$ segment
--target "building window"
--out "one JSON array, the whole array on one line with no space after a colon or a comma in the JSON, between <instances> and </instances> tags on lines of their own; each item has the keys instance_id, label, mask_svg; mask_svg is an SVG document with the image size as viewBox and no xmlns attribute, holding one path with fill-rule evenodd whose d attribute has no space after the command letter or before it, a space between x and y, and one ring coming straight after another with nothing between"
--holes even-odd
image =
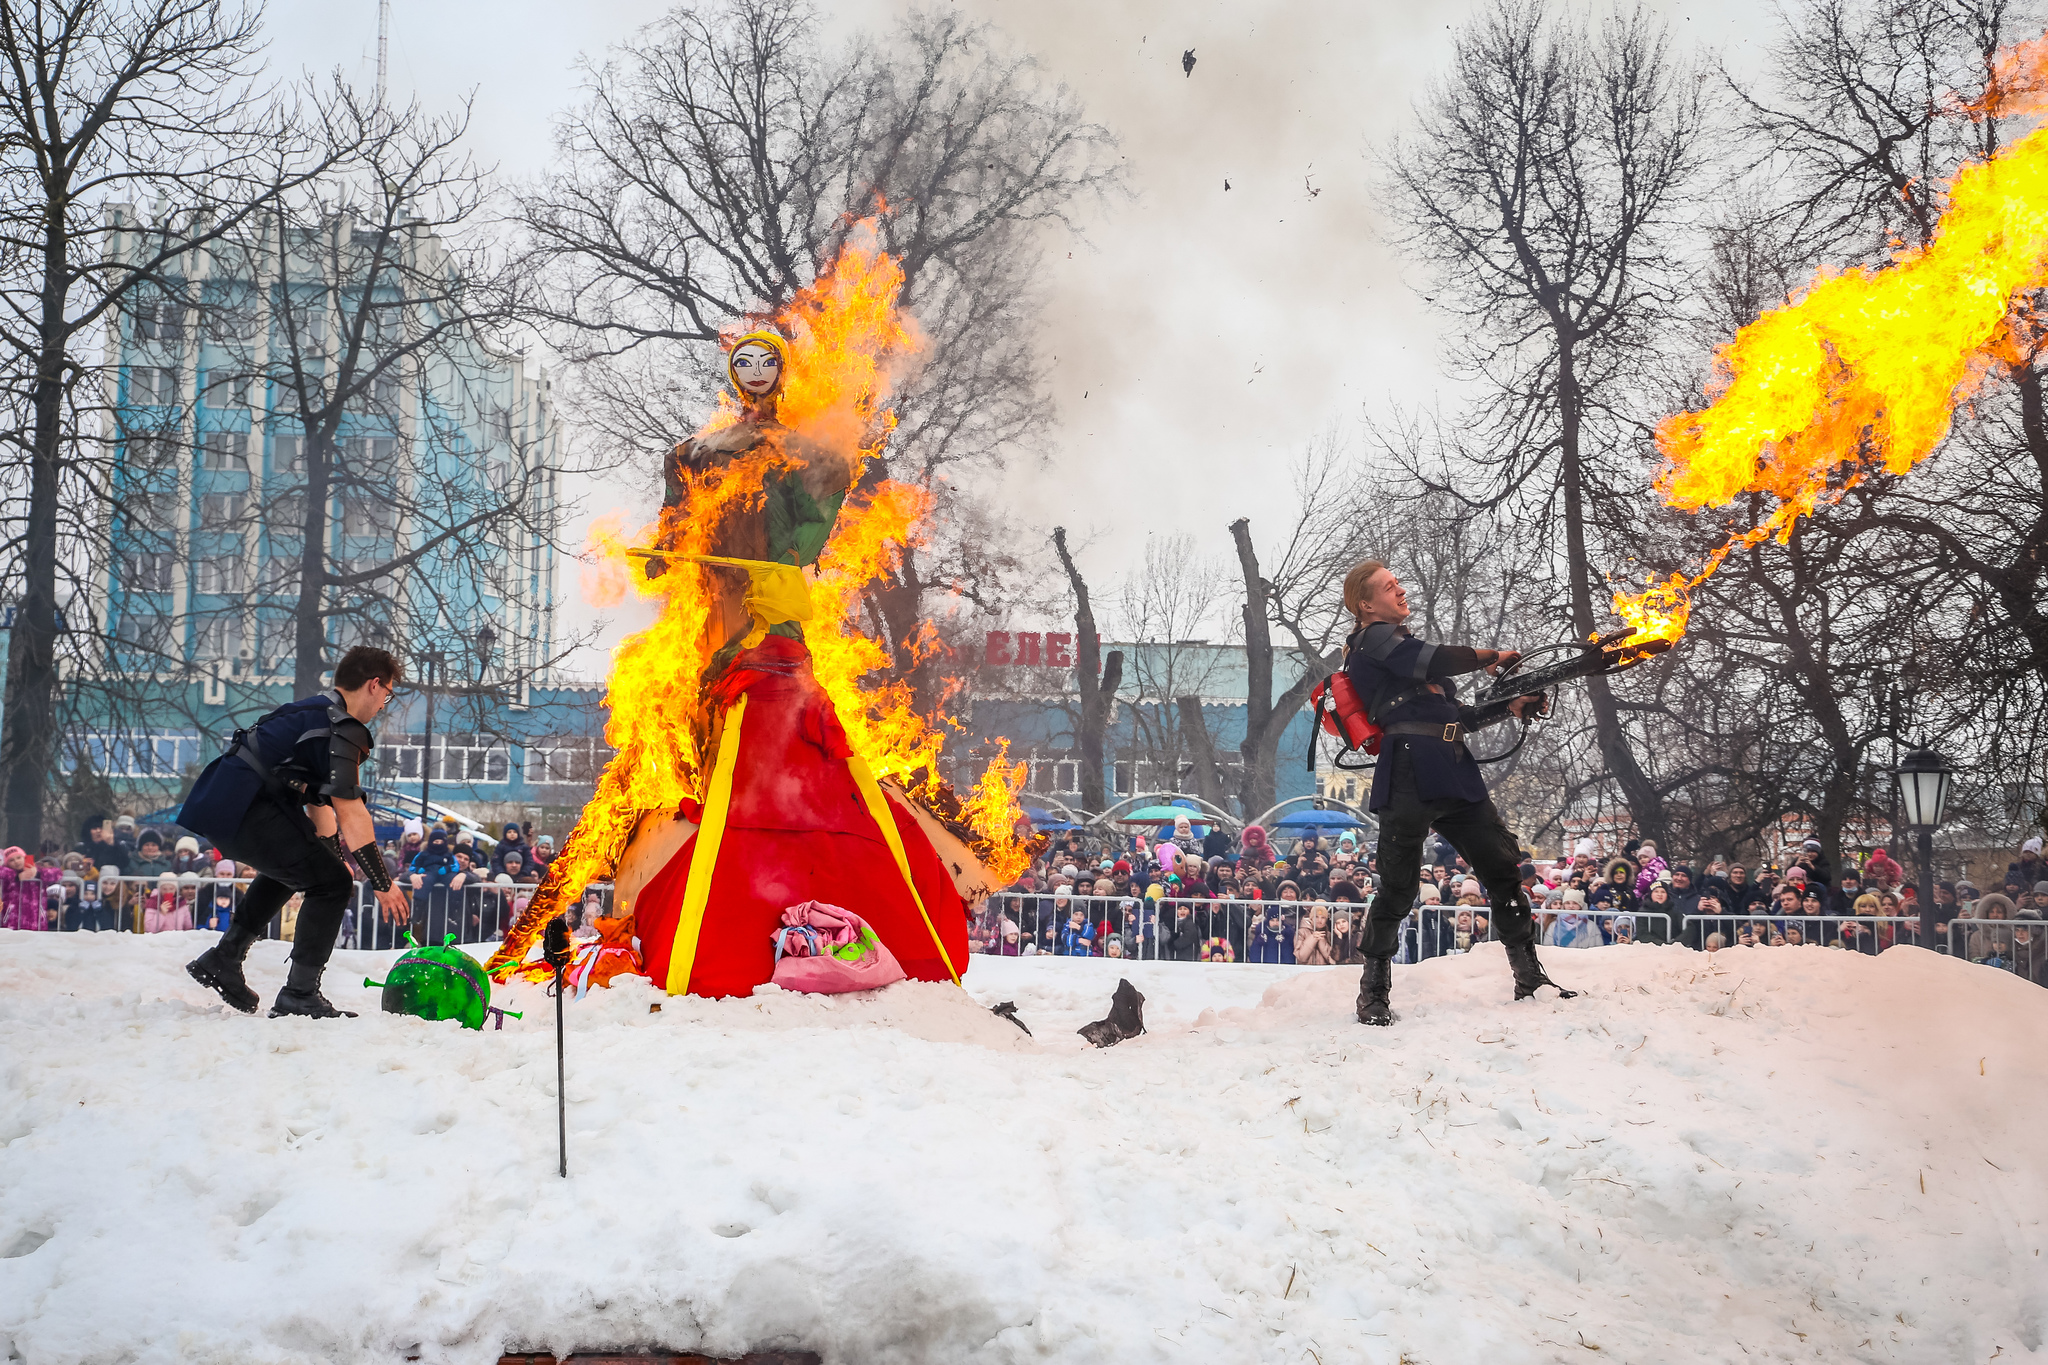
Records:
<instances>
[{"instance_id":1,"label":"building window","mask_svg":"<svg viewBox=\"0 0 2048 1365\"><path fill-rule=\"evenodd\" d=\"M302 436L273 436L272 445L272 467L275 472L299 474L304 472Z\"/></svg>"},{"instance_id":2,"label":"building window","mask_svg":"<svg viewBox=\"0 0 2048 1365\"><path fill-rule=\"evenodd\" d=\"M503 784L510 780L510 751L501 743L482 736L455 734L446 736L434 735L430 777L436 783L477 785ZM426 751L424 734L404 735L396 745L380 745L379 752L386 767L384 771L395 774L394 780L419 782L423 755Z\"/></svg>"},{"instance_id":3,"label":"building window","mask_svg":"<svg viewBox=\"0 0 2048 1365\"><path fill-rule=\"evenodd\" d=\"M202 496L200 525L202 530L223 530L232 528L241 522L243 495L234 493L209 493Z\"/></svg>"},{"instance_id":4,"label":"building window","mask_svg":"<svg viewBox=\"0 0 2048 1365\"><path fill-rule=\"evenodd\" d=\"M280 336L294 340L300 350L317 348L325 344L327 332L327 315L324 309L308 309L301 307L277 312L277 320Z\"/></svg>"},{"instance_id":5,"label":"building window","mask_svg":"<svg viewBox=\"0 0 2048 1365\"><path fill-rule=\"evenodd\" d=\"M350 536L377 537L391 534L396 531L397 511L387 500L371 496L351 495L343 499L343 534Z\"/></svg>"},{"instance_id":6,"label":"building window","mask_svg":"<svg viewBox=\"0 0 2048 1365\"><path fill-rule=\"evenodd\" d=\"M206 372L201 387L205 405L215 408L246 408L250 406L251 376L242 371L215 369Z\"/></svg>"},{"instance_id":7,"label":"building window","mask_svg":"<svg viewBox=\"0 0 2048 1365\"><path fill-rule=\"evenodd\" d=\"M260 659L279 665L295 655L295 617L275 612L259 613L257 650Z\"/></svg>"},{"instance_id":8,"label":"building window","mask_svg":"<svg viewBox=\"0 0 2048 1365\"><path fill-rule=\"evenodd\" d=\"M201 434L201 461L203 469L246 472L249 468L247 454L249 433L234 431L208 431Z\"/></svg>"},{"instance_id":9,"label":"building window","mask_svg":"<svg viewBox=\"0 0 2048 1365\"><path fill-rule=\"evenodd\" d=\"M140 302L135 311L135 333L139 340L182 341L185 337L187 308L181 300L158 297Z\"/></svg>"},{"instance_id":10,"label":"building window","mask_svg":"<svg viewBox=\"0 0 2048 1365\"><path fill-rule=\"evenodd\" d=\"M131 552L123 555L120 573L120 585L132 592L170 592L171 588L173 556L169 553Z\"/></svg>"},{"instance_id":11,"label":"building window","mask_svg":"<svg viewBox=\"0 0 2048 1365\"><path fill-rule=\"evenodd\" d=\"M530 785L570 785L587 786L595 783L609 760L611 752L600 737L566 735L544 737L529 744L525 751L525 780Z\"/></svg>"},{"instance_id":12,"label":"building window","mask_svg":"<svg viewBox=\"0 0 2048 1365\"><path fill-rule=\"evenodd\" d=\"M162 435L130 435L125 442L126 461L133 472L152 472L166 468L176 459L178 446L174 437Z\"/></svg>"},{"instance_id":13,"label":"building window","mask_svg":"<svg viewBox=\"0 0 2048 1365\"><path fill-rule=\"evenodd\" d=\"M395 477L394 457L397 442L391 437L352 437L345 440L343 447L345 458L355 474L384 479Z\"/></svg>"},{"instance_id":14,"label":"building window","mask_svg":"<svg viewBox=\"0 0 2048 1365\"><path fill-rule=\"evenodd\" d=\"M1062 761L1053 764L1054 783L1053 788L1055 793L1066 794L1079 793L1079 763L1071 761Z\"/></svg>"},{"instance_id":15,"label":"building window","mask_svg":"<svg viewBox=\"0 0 2048 1365\"><path fill-rule=\"evenodd\" d=\"M267 594L296 594L300 564L297 554L279 553L273 547L273 552L261 561L258 573L258 591ZM291 652L288 643L284 653Z\"/></svg>"},{"instance_id":16,"label":"building window","mask_svg":"<svg viewBox=\"0 0 2048 1365\"><path fill-rule=\"evenodd\" d=\"M196 578L198 592L206 594L238 594L246 591L246 563L241 547L233 547L218 555L206 555L199 560Z\"/></svg>"},{"instance_id":17,"label":"building window","mask_svg":"<svg viewBox=\"0 0 2048 1365\"><path fill-rule=\"evenodd\" d=\"M160 653L168 651L171 640L171 620L162 612L130 608L123 611L116 638L124 645L138 651Z\"/></svg>"},{"instance_id":18,"label":"building window","mask_svg":"<svg viewBox=\"0 0 2048 1365\"><path fill-rule=\"evenodd\" d=\"M266 513L264 524L274 542L280 538L286 538L295 543L303 538L307 511L304 491L294 491L266 499Z\"/></svg>"},{"instance_id":19,"label":"building window","mask_svg":"<svg viewBox=\"0 0 2048 1365\"><path fill-rule=\"evenodd\" d=\"M131 405L170 405L177 403L177 376L175 370L163 367L136 366L131 368L128 400Z\"/></svg>"},{"instance_id":20,"label":"building window","mask_svg":"<svg viewBox=\"0 0 2048 1365\"><path fill-rule=\"evenodd\" d=\"M177 504L175 493L169 490L133 488L124 491L121 506L126 515L128 530L132 533L153 532L162 535L177 529L175 511Z\"/></svg>"},{"instance_id":21,"label":"building window","mask_svg":"<svg viewBox=\"0 0 2048 1365\"><path fill-rule=\"evenodd\" d=\"M89 762L95 772L108 777L137 778L177 777L201 762L201 738L196 731L181 732L90 732L85 737Z\"/></svg>"},{"instance_id":22,"label":"building window","mask_svg":"<svg viewBox=\"0 0 2048 1365\"><path fill-rule=\"evenodd\" d=\"M218 660L232 657L239 643L239 622L230 613L217 613L201 619L196 635L194 658L202 660Z\"/></svg>"},{"instance_id":23,"label":"building window","mask_svg":"<svg viewBox=\"0 0 2048 1365\"><path fill-rule=\"evenodd\" d=\"M208 310L205 322L205 330L210 339L220 342L239 342L253 339L256 331L256 317L253 309L247 307L215 305Z\"/></svg>"}]
</instances>

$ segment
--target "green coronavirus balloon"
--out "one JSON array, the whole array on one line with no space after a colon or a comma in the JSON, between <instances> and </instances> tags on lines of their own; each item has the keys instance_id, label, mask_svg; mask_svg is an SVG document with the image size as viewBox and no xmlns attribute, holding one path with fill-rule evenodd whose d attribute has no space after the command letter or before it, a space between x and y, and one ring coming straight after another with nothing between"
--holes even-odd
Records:
<instances>
[{"instance_id":1,"label":"green coronavirus balloon","mask_svg":"<svg viewBox=\"0 0 2048 1365\"><path fill-rule=\"evenodd\" d=\"M466 1028L481 1030L490 1007L490 982L480 963L456 946L451 934L442 947L416 946L401 956L381 984L366 978L365 986L382 986L382 1008L386 1013L404 1014L432 1021L456 1019Z\"/></svg>"}]
</instances>

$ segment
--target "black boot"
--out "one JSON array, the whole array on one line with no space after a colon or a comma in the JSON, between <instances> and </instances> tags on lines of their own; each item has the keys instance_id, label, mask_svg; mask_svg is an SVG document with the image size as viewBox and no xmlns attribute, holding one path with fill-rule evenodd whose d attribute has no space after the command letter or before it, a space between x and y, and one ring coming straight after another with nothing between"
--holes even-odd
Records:
<instances>
[{"instance_id":1,"label":"black boot","mask_svg":"<svg viewBox=\"0 0 2048 1365\"><path fill-rule=\"evenodd\" d=\"M1377 1026L1390 1026L1393 1020L1389 999L1392 981L1391 957L1377 956L1365 958L1356 1008L1357 1019L1363 1024Z\"/></svg>"},{"instance_id":2,"label":"black boot","mask_svg":"<svg viewBox=\"0 0 2048 1365\"><path fill-rule=\"evenodd\" d=\"M260 1002L259 996L248 985L244 976L243 963L255 937L240 934L232 927L215 946L187 965L188 974L200 984L217 992L230 1007L246 1014L255 1014Z\"/></svg>"},{"instance_id":3,"label":"black boot","mask_svg":"<svg viewBox=\"0 0 2048 1365\"><path fill-rule=\"evenodd\" d=\"M1546 975L1539 961L1533 941L1521 941L1504 943L1515 980L1515 1000L1521 1000L1533 996L1540 987L1547 985L1557 990L1560 999L1572 999L1579 993L1559 986Z\"/></svg>"},{"instance_id":4,"label":"black boot","mask_svg":"<svg viewBox=\"0 0 2048 1365\"><path fill-rule=\"evenodd\" d=\"M309 965L293 958L286 986L280 991L269 1013L270 1018L289 1016L320 1018L358 1017L354 1012L340 1010L327 1001L318 988L325 964Z\"/></svg>"}]
</instances>

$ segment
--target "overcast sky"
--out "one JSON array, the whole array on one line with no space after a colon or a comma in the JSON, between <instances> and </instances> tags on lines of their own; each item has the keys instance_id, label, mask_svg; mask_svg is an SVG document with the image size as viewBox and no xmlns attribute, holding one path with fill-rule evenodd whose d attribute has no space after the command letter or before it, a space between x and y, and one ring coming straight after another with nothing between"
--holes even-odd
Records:
<instances>
[{"instance_id":1,"label":"overcast sky","mask_svg":"<svg viewBox=\"0 0 2048 1365\"><path fill-rule=\"evenodd\" d=\"M1274 531L1290 505L1287 464L1321 432L1352 439L1395 407L1427 405L1441 390L1437 323L1389 245L1373 198L1373 158L1447 59L1453 31L1477 6L1466 1L962 0L958 7L1001 28L1119 136L1136 195L1091 222L1085 239L1050 252L1045 339L1060 418L1048 469L1014 470L1001 491L1014 527L1038 537L1060 523L1085 543L1082 565L1102 593L1142 560L1146 535L1188 531L1214 553L1229 551L1226 524L1241 514ZM389 62L393 94L445 108L474 92L474 150L510 177L537 172L550 154L550 118L577 97L576 56L602 54L667 8L660 0L393 0ZM374 77L377 0L275 0L269 11L274 71L343 69L367 87ZM1681 42L1721 49L1746 69L1775 24L1775 9L1759 0L1661 4ZM898 7L884 0L825 6L830 24L849 31L887 27ZM570 620L588 620L571 563L560 583ZM652 511L659 471L647 469L636 510ZM605 661L595 653L574 670L599 677ZM622 495L607 491L592 501L597 512ZM1197 65L1184 75L1181 54L1192 47Z\"/></svg>"}]
</instances>

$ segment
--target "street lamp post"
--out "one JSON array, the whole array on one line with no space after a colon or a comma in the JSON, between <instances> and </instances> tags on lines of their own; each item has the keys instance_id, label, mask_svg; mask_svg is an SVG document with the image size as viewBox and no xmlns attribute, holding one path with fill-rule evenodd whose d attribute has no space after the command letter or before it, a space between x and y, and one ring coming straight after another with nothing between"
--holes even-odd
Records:
<instances>
[{"instance_id":1,"label":"street lamp post","mask_svg":"<svg viewBox=\"0 0 2048 1365\"><path fill-rule=\"evenodd\" d=\"M1936 949L1932 836L1936 827L1942 822L1952 774L1943 757L1923 744L1905 754L1894 773L1903 817L1918 835L1920 933L1922 946Z\"/></svg>"},{"instance_id":2,"label":"street lamp post","mask_svg":"<svg viewBox=\"0 0 2048 1365\"><path fill-rule=\"evenodd\" d=\"M421 763L422 794L421 799L422 821L423 826L432 824L430 809L431 771L433 758L432 742L433 738L435 681L436 668L443 660L442 652L424 652L421 656L427 667L425 726Z\"/></svg>"}]
</instances>

